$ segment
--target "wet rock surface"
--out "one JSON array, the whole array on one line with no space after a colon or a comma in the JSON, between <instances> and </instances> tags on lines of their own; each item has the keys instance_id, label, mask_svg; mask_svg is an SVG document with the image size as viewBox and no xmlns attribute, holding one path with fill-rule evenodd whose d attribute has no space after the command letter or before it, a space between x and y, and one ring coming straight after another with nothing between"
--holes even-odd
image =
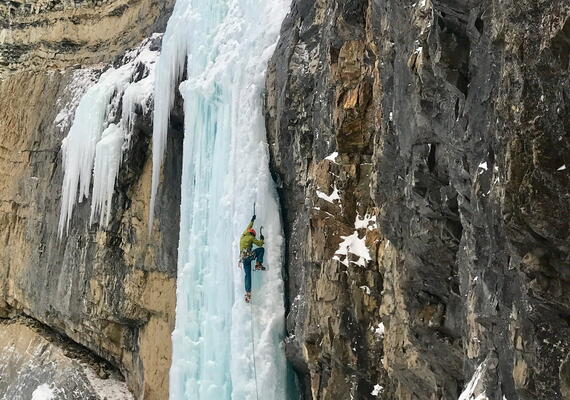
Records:
<instances>
[{"instance_id":1,"label":"wet rock surface","mask_svg":"<svg viewBox=\"0 0 570 400\"><path fill-rule=\"evenodd\" d=\"M296 1L285 23L268 78L267 111L272 168L280 190L287 241L287 269L290 306L288 313L288 354L303 383L306 398L458 399L479 366L483 377L472 397L483 394L490 399L569 399L568 356L568 273L570 266L569 194L569 48L570 5L564 1L353 1ZM377 229L367 230L366 239L372 258L365 268L332 260L343 238L352 233L355 211L361 216L371 212L377 217ZM382 321L385 331L379 343L368 341L365 333ZM328 204L316 191L330 195L337 188L340 198ZM371 294L356 298L353 287L365 286L366 281ZM323 159L337 150L336 164ZM384 387L371 395L374 383Z\"/></svg>"}]
</instances>

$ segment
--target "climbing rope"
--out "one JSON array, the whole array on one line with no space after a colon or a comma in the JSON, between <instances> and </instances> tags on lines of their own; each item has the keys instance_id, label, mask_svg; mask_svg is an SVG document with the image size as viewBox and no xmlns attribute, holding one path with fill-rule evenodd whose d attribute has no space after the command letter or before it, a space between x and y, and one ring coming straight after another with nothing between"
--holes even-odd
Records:
<instances>
[{"instance_id":1,"label":"climbing rope","mask_svg":"<svg viewBox=\"0 0 570 400\"><path fill-rule=\"evenodd\" d=\"M255 381L256 395L256 399L259 400L258 389L257 377L256 370L256 366L255 345L254 324L253 304L253 300L250 300L251 322L252 343L253 349L253 365Z\"/></svg>"},{"instance_id":2,"label":"climbing rope","mask_svg":"<svg viewBox=\"0 0 570 400\"><path fill-rule=\"evenodd\" d=\"M251 324L252 347L253 353L253 366L255 382L256 394L256 400L259 400L258 388L256 368L255 344L254 324L253 301L254 300L250 299ZM255 217L256 211L256 203L254 200L253 209L253 214ZM263 227L261 227L260 234L262 234Z\"/></svg>"}]
</instances>

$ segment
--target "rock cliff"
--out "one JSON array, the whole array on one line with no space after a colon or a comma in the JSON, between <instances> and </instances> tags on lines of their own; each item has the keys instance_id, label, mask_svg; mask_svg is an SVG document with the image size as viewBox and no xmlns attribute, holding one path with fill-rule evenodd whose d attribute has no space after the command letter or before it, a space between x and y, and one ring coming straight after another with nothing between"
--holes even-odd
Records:
<instances>
[{"instance_id":1,"label":"rock cliff","mask_svg":"<svg viewBox=\"0 0 570 400\"><path fill-rule=\"evenodd\" d=\"M0 317L10 321L24 316L76 344L93 357L102 359L123 374L136 398L163 399L167 396L171 346L169 338L174 322L176 263L177 257L181 151L180 128L172 128L160 197L161 206L152 233L148 233L149 198L151 177L150 140L152 127L150 115L138 112L130 148L126 155L114 198L112 223L104 231L89 225L89 201L76 208L69 233L60 240L57 233L62 178L61 141L66 136L74 109L82 93L114 59L155 31L163 30L174 2L120 1L70 2L48 1L3 3L0 39L0 188L0 221L2 240L0 246ZM51 375L33 368L19 371L21 383L39 381ZM98 385L84 384L80 398L103 398L105 393ZM4 382L0 387L0 397L13 399L27 397L9 397L19 382ZM59 377L60 391L71 387L77 374L71 373L67 379ZM9 337L15 324L0 324L0 337ZM50 342L49 338L34 337L36 331L28 331L30 343ZM54 342L48 346L66 349L66 342ZM11 342L0 343L5 350L11 347ZM24 364L13 364L12 368L23 368ZM15 346L16 351L26 346ZM34 361L40 364L48 359Z\"/></svg>"},{"instance_id":2,"label":"rock cliff","mask_svg":"<svg viewBox=\"0 0 570 400\"><path fill-rule=\"evenodd\" d=\"M265 109L272 171L279 190L286 241L287 335L284 348L298 376L304 399L493 400L570 399L570 137L570 4L565 0L294 0L268 70ZM136 398L163 399L167 397L170 339L174 318L182 127L181 100L176 100L153 234L147 234L150 185L150 115L139 110L130 149L126 154L113 203L112 221L107 229L89 225L89 203L77 206L69 233L59 240L57 232L62 174L60 145L69 128L69 116L60 116L61 109L73 110L87 82L96 80L107 66L152 33L162 31L174 1L142 0L11 1L0 4L0 343L1 398L31 395L45 379L55 383L61 397L102 398L102 385L121 392L121 373Z\"/></svg>"},{"instance_id":3,"label":"rock cliff","mask_svg":"<svg viewBox=\"0 0 570 400\"><path fill-rule=\"evenodd\" d=\"M141 40L165 26L175 0L13 0L0 3L0 74L25 69L43 70L57 68L63 68L76 64L86 65L106 62L127 49L136 46Z\"/></svg>"},{"instance_id":4,"label":"rock cliff","mask_svg":"<svg viewBox=\"0 0 570 400\"><path fill-rule=\"evenodd\" d=\"M287 241L287 270L289 295L287 352L303 383L305 398L457 399L467 385L463 398L516 399L569 399L568 337L570 250L569 246L569 95L570 5L563 1L488 1L296 0L282 30L282 37L273 58L267 85L266 110L273 171L280 190ZM360 242L367 243L371 260L361 259ZM366 219L367 228L357 222Z\"/></svg>"}]
</instances>

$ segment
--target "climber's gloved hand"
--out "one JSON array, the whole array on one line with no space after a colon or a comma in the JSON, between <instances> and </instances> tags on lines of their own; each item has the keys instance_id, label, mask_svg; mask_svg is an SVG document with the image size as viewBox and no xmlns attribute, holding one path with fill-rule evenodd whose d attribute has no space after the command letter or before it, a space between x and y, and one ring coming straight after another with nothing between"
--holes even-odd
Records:
<instances>
[{"instance_id":1,"label":"climber's gloved hand","mask_svg":"<svg viewBox=\"0 0 570 400\"><path fill-rule=\"evenodd\" d=\"M260 238L263 242L264 238L263 233L262 235L261 233Z\"/></svg>"},{"instance_id":2,"label":"climber's gloved hand","mask_svg":"<svg viewBox=\"0 0 570 400\"><path fill-rule=\"evenodd\" d=\"M256 215L254 214L251 219L251 222L254 222L256 218Z\"/></svg>"}]
</instances>

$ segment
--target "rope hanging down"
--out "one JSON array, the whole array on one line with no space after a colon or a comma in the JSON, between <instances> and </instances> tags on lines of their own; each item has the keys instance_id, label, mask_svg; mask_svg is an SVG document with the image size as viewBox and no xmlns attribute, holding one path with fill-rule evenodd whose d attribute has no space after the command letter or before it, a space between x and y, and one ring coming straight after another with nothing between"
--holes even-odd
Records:
<instances>
[{"instance_id":1,"label":"rope hanging down","mask_svg":"<svg viewBox=\"0 0 570 400\"><path fill-rule=\"evenodd\" d=\"M251 322L252 349L253 361L253 366L255 382L256 394L256 400L259 400L258 388L256 368L255 344L254 323L253 304L253 300L250 300ZM255 217L256 211L256 202L254 202L253 207L253 214ZM263 227L261 227L260 232L261 235L262 233Z\"/></svg>"},{"instance_id":2,"label":"rope hanging down","mask_svg":"<svg viewBox=\"0 0 570 400\"><path fill-rule=\"evenodd\" d=\"M253 306L252 301L250 302L251 320L252 343L253 351L253 366L255 381L256 395L256 399L259 400L258 389L257 377L256 370L256 366L255 345L254 324Z\"/></svg>"}]
</instances>

